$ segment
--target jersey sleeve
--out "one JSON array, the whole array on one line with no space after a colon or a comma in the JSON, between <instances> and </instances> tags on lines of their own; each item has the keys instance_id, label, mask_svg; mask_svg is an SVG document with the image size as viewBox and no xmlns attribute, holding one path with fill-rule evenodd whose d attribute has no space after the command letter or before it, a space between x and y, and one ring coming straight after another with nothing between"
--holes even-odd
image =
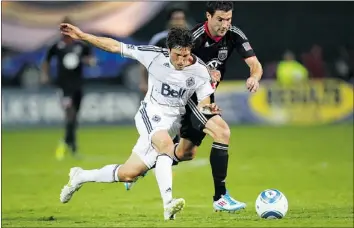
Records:
<instances>
[{"instance_id":1,"label":"jersey sleeve","mask_svg":"<svg viewBox=\"0 0 354 228\"><path fill-rule=\"evenodd\" d=\"M197 25L191 30L193 38L193 40L194 44L193 49L198 48L201 44L202 43L205 32L204 24L199 24Z\"/></svg>"},{"instance_id":2,"label":"jersey sleeve","mask_svg":"<svg viewBox=\"0 0 354 228\"><path fill-rule=\"evenodd\" d=\"M57 43L56 43L52 45L49 49L46 54L45 59L47 62L50 62L51 58L55 55L56 55L56 50L57 50L56 46L57 48Z\"/></svg>"},{"instance_id":3,"label":"jersey sleeve","mask_svg":"<svg viewBox=\"0 0 354 228\"><path fill-rule=\"evenodd\" d=\"M199 102L203 100L215 92L214 91L210 82L211 78L208 69L204 66L202 66L200 72L199 78L200 82L199 81L198 86L196 89L196 94Z\"/></svg>"},{"instance_id":4,"label":"jersey sleeve","mask_svg":"<svg viewBox=\"0 0 354 228\"><path fill-rule=\"evenodd\" d=\"M231 37L234 45L234 47L241 56L245 59L256 55L252 47L251 46L249 41L245 34L237 27L236 26L232 26L230 29L231 33Z\"/></svg>"},{"instance_id":5,"label":"jersey sleeve","mask_svg":"<svg viewBox=\"0 0 354 228\"><path fill-rule=\"evenodd\" d=\"M163 49L155 46L149 46L145 45L137 46L131 44L127 44L121 43L121 56L137 60L147 68L148 68L151 63L155 58L156 57L163 52Z\"/></svg>"}]
</instances>

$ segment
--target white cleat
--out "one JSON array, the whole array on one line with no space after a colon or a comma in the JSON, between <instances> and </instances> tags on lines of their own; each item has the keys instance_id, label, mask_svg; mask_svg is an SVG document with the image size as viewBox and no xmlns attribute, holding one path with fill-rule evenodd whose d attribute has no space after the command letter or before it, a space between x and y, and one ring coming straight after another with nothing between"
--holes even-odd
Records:
<instances>
[{"instance_id":1,"label":"white cleat","mask_svg":"<svg viewBox=\"0 0 354 228\"><path fill-rule=\"evenodd\" d=\"M246 204L242 202L238 201L234 199L227 193L225 195L221 195L223 196L218 200L213 202L213 207L216 212L221 211L225 211L230 213L235 212L239 210L244 209L246 206Z\"/></svg>"},{"instance_id":2,"label":"white cleat","mask_svg":"<svg viewBox=\"0 0 354 228\"><path fill-rule=\"evenodd\" d=\"M185 204L185 200L181 198L177 199L174 199L169 203L165 206L164 211L164 219L167 220L174 220L176 215L176 213L180 212L184 208Z\"/></svg>"},{"instance_id":3,"label":"white cleat","mask_svg":"<svg viewBox=\"0 0 354 228\"><path fill-rule=\"evenodd\" d=\"M79 190L82 186L83 182L82 184L78 179L78 175L82 170L83 169L79 167L75 167L70 169L69 178L70 176L68 184L63 187L60 194L60 200L62 203L66 203L69 202L75 192Z\"/></svg>"}]
</instances>

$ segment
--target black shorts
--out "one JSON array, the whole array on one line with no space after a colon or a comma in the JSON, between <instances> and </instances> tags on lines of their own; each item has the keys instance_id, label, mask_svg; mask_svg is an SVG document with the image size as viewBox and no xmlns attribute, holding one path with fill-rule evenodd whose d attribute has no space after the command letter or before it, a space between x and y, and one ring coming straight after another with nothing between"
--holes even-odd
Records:
<instances>
[{"instance_id":1,"label":"black shorts","mask_svg":"<svg viewBox=\"0 0 354 228\"><path fill-rule=\"evenodd\" d=\"M77 113L80 109L83 93L81 89L77 90L70 90L63 88L61 88L61 103L63 108L66 109L72 107L74 108Z\"/></svg>"},{"instance_id":2,"label":"black shorts","mask_svg":"<svg viewBox=\"0 0 354 228\"><path fill-rule=\"evenodd\" d=\"M194 145L199 146L202 142L206 134L202 131L205 127L206 122L216 114L208 115L206 115L200 112L197 107L195 102L194 102L190 99L186 108L186 113L182 116L180 132L180 137L183 138L190 140Z\"/></svg>"}]
</instances>

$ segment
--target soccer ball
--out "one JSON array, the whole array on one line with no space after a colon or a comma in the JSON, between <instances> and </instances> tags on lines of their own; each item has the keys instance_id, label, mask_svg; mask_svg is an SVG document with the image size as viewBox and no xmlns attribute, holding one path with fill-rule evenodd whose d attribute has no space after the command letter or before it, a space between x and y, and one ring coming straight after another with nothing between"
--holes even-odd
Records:
<instances>
[{"instance_id":1,"label":"soccer ball","mask_svg":"<svg viewBox=\"0 0 354 228\"><path fill-rule=\"evenodd\" d=\"M262 191L257 198L255 205L257 214L262 218L269 219L279 219L283 218L286 214L288 210L288 203L287 199L283 193L278 190L274 189L269 189Z\"/></svg>"}]
</instances>

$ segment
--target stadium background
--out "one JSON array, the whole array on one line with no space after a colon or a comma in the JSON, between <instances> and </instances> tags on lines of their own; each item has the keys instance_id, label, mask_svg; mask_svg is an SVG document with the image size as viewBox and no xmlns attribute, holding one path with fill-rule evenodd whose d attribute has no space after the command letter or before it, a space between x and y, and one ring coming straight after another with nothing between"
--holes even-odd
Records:
<instances>
[{"instance_id":1,"label":"stadium background","mask_svg":"<svg viewBox=\"0 0 354 228\"><path fill-rule=\"evenodd\" d=\"M228 181L231 190L250 204L247 212L238 216L217 216L217 223L224 226L263 225L254 219L253 202L258 192L271 186L284 191L289 198L290 206L289 221L280 225L285 226L303 225L348 226L353 223L353 113L354 25L353 2L235 2L233 22L245 32L264 68L264 79L259 92L251 96L245 89L244 82L249 75L247 65L235 54L231 57L224 82L217 93L217 101L223 110L223 116L232 126L231 161ZM80 149L87 159L77 161L70 158L60 163L54 160L53 151L62 133L63 117L60 107L57 92L54 86L42 87L39 83L39 66L49 45L59 38L58 24L63 17L68 15L87 32L110 36L127 43L146 44L152 35L164 29L168 9L179 6L186 9L189 25L204 21L204 2L2 2L2 47L1 68L2 90L2 226L47 226L53 223L59 226L88 226L93 224L99 226L142 226L161 225L154 220L146 218L134 223L128 222L134 212L142 216L147 212L134 205L140 200L146 200L152 205L151 216L160 216L158 191L152 174L133 190L137 192L114 199L118 208L102 206L110 203L110 195L124 194L121 188L103 185L84 190L70 209L59 204L57 199L61 185L65 183L68 168L75 165L91 168L126 159L137 137L133 121L141 96L138 90L139 71L137 63L99 50L94 50L99 65L85 68L85 96L81 110L79 135ZM195 161L181 165L175 169L175 191L188 199L191 205L177 225L194 226L207 226L205 222L195 223L195 216L211 218L209 199L212 189L208 155L211 140L207 139ZM286 50L291 50L299 62L306 67L310 78L300 84L281 85L277 79L277 66ZM155 190L154 201L144 195L144 190L148 187ZM81 212L82 207L95 209L92 214ZM120 208L124 218L112 218ZM54 61L51 68L51 77L56 78ZM17 178L27 185L27 191L18 183ZM71 218L68 213L78 213L78 218ZM104 192L102 198L96 196L95 191ZM200 180L197 184L192 178Z\"/></svg>"}]
</instances>

